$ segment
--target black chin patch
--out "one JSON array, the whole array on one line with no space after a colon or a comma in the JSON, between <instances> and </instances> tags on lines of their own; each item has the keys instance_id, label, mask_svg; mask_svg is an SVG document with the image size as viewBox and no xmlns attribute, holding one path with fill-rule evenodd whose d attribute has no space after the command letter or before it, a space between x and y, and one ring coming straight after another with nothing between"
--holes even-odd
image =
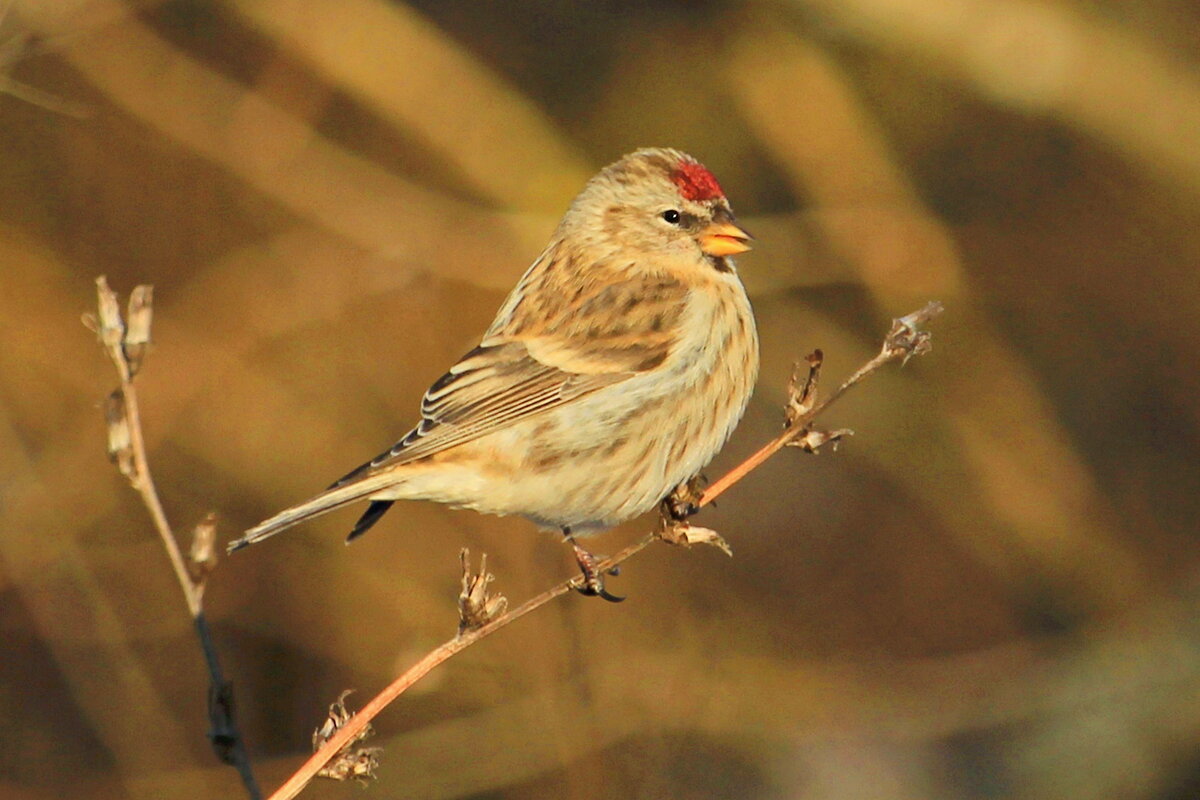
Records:
<instances>
[{"instance_id":1,"label":"black chin patch","mask_svg":"<svg viewBox=\"0 0 1200 800\"><path fill-rule=\"evenodd\" d=\"M725 273L729 273L733 272L733 267L725 256L715 256L709 255L707 258L714 269L719 272Z\"/></svg>"}]
</instances>

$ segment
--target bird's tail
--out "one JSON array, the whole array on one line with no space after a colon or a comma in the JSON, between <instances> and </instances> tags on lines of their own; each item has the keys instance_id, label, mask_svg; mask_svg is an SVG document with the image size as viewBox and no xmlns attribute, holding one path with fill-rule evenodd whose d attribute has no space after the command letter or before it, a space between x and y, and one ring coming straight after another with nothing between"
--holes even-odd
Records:
<instances>
[{"instance_id":1,"label":"bird's tail","mask_svg":"<svg viewBox=\"0 0 1200 800\"><path fill-rule=\"evenodd\" d=\"M268 519L249 529L241 537L228 544L227 552L231 553L267 538L292 526L332 511L354 502L368 498L372 494L396 482L395 476L384 473L364 477L342 485L336 485L302 503L284 510Z\"/></svg>"}]
</instances>

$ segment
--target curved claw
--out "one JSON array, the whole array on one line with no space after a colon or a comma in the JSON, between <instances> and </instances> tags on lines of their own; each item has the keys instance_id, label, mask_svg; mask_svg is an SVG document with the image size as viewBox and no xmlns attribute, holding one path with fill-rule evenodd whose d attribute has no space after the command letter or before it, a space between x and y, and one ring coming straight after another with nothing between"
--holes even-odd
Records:
<instances>
[{"instance_id":1,"label":"curved claw","mask_svg":"<svg viewBox=\"0 0 1200 800\"><path fill-rule=\"evenodd\" d=\"M609 602L621 602L626 598L611 594L605 589L603 578L597 568L597 560L595 556L572 541L576 558L582 574L582 584L574 587L580 594L587 596L597 596ZM619 570L616 566L606 571L610 575L617 575Z\"/></svg>"},{"instance_id":2,"label":"curved claw","mask_svg":"<svg viewBox=\"0 0 1200 800\"><path fill-rule=\"evenodd\" d=\"M617 596L607 591L603 585L595 586L590 586L585 585L572 587L581 595L591 597L599 597L609 602L617 603L622 602L627 598L623 596Z\"/></svg>"},{"instance_id":3,"label":"curved claw","mask_svg":"<svg viewBox=\"0 0 1200 800\"><path fill-rule=\"evenodd\" d=\"M627 598L624 596L617 596L610 593L605 589L602 586L597 593L599 597L609 602L616 603L622 602Z\"/></svg>"}]
</instances>

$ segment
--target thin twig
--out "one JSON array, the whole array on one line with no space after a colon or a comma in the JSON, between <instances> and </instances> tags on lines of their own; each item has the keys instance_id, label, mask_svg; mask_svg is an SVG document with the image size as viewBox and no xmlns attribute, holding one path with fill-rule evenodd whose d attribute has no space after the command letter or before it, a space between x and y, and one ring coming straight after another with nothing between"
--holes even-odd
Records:
<instances>
[{"instance_id":1,"label":"thin twig","mask_svg":"<svg viewBox=\"0 0 1200 800\"><path fill-rule=\"evenodd\" d=\"M234 720L232 685L225 679L202 605L205 569L197 580L193 579L155 488L148 461L134 379L148 345L151 308L151 286L138 286L130 297L128 327L121 317L117 296L109 287L105 276L96 279L99 312L97 316L85 315L85 323L95 332L118 372L121 386L111 395L106 411L109 427L110 454L141 496L170 560L196 631L210 676L208 707L210 730L208 735L218 758L238 769L247 792L252 800L260 800L262 795L252 771L242 736Z\"/></svg>"},{"instance_id":2,"label":"thin twig","mask_svg":"<svg viewBox=\"0 0 1200 800\"><path fill-rule=\"evenodd\" d=\"M357 712L274 793L268 800L288 800L297 796L328 761L357 737L359 733L378 713L432 670L456 654L576 587L580 579L575 578L561 582L528 600L520 606L498 617L486 624L447 641L427 654L395 680ZM597 565L601 572L608 572L654 542L658 536L650 534Z\"/></svg>"},{"instance_id":3,"label":"thin twig","mask_svg":"<svg viewBox=\"0 0 1200 800\"><path fill-rule=\"evenodd\" d=\"M147 459L144 437L141 424L137 391L133 385L128 366L122 355L119 361L114 356L114 363L118 363L118 370L121 376L121 390L124 397L126 415L130 429L131 449L135 474L134 486L146 507L166 551L183 593L190 614L194 619L202 613L201 600L197 588L191 581L187 566L157 493Z\"/></svg>"},{"instance_id":4,"label":"thin twig","mask_svg":"<svg viewBox=\"0 0 1200 800\"><path fill-rule=\"evenodd\" d=\"M434 649L396 679L344 723L268 800L290 800L296 797L321 769L345 747L354 741L378 713L435 668L461 651L579 586L581 577L561 582L517 607L476 628L464 632ZM854 386L886 364L926 352L929 347L928 335L917 327L943 311L939 303L931 302L920 310L895 321L879 354L860 368L823 402L815 402L815 371L819 366L819 357L812 361L814 373L804 388L804 401L814 400L790 423L784 432L712 485L697 501L697 507L706 506L780 449L810 431L813 419ZM600 573L606 574L662 537L656 532L647 535L596 565ZM836 438L836 434L822 438L821 442Z\"/></svg>"},{"instance_id":5,"label":"thin twig","mask_svg":"<svg viewBox=\"0 0 1200 800\"><path fill-rule=\"evenodd\" d=\"M932 300L925 307L895 321L878 354L861 367L840 385L836 391L823 401L815 402L788 424L784 431L707 488L697 504L702 507L710 503L781 449L809 432L812 421L846 393L851 388L886 364L896 360L906 360L914 355L924 354L929 348L929 336L920 330L920 325L943 312L942 304ZM820 367L820 351L814 354L815 363L809 358L814 370ZM806 393L810 391L810 383L803 388Z\"/></svg>"}]
</instances>

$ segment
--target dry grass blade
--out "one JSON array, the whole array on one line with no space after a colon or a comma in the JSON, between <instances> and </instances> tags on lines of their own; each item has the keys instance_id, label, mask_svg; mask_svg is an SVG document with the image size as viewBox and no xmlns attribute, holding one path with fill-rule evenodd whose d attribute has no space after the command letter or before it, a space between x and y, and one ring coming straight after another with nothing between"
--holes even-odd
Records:
<instances>
[{"instance_id":1,"label":"dry grass blade","mask_svg":"<svg viewBox=\"0 0 1200 800\"><path fill-rule=\"evenodd\" d=\"M82 119L90 114L85 105L60 98L48 92L14 79L11 73L22 60L47 50L47 42L36 33L26 30L19 30L0 36L0 93L9 95L32 105L57 113ZM4 26L17 0L9 0L0 10L0 26Z\"/></svg>"},{"instance_id":2,"label":"dry grass blade","mask_svg":"<svg viewBox=\"0 0 1200 800\"><path fill-rule=\"evenodd\" d=\"M541 108L425 16L407 5L371 0L344 0L336 4L299 4L277 0L238 1L233 5L257 26L339 86L452 163L476 192L516 209L553 211L590 173L590 166Z\"/></svg>"}]
</instances>

